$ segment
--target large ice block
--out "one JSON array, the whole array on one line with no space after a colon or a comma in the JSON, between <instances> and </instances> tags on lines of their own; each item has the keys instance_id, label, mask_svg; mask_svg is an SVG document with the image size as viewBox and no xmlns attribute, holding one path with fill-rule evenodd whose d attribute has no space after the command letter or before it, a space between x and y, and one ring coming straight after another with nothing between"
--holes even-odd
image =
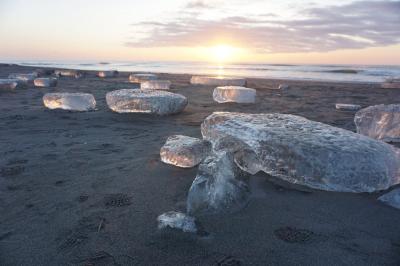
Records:
<instances>
[{"instance_id":1,"label":"large ice block","mask_svg":"<svg viewBox=\"0 0 400 266\"><path fill-rule=\"evenodd\" d=\"M118 76L118 71L114 70L110 70L112 71L99 71L97 74L98 77L103 78L112 78Z\"/></svg>"},{"instance_id":2,"label":"large ice block","mask_svg":"<svg viewBox=\"0 0 400 266\"><path fill-rule=\"evenodd\" d=\"M388 142L400 142L400 104L396 104L384 105L378 105L372 106L359 110L355 115L354 121L356 125L358 133L369 137Z\"/></svg>"},{"instance_id":3,"label":"large ice block","mask_svg":"<svg viewBox=\"0 0 400 266\"><path fill-rule=\"evenodd\" d=\"M187 98L182 95L164 91L148 90L126 89L122 89L106 93L106 100L110 109L119 113L151 113L161 115L167 115L181 112L187 106Z\"/></svg>"},{"instance_id":4,"label":"large ice block","mask_svg":"<svg viewBox=\"0 0 400 266\"><path fill-rule=\"evenodd\" d=\"M252 174L262 171L292 183L323 190L346 192L372 192L386 189L400 182L400 150L390 145L356 133L307 119L299 116L284 114L255 114L220 112L216 112L205 119L201 127L203 138L211 142L214 149L227 150L234 153L237 165L243 170Z\"/></svg>"},{"instance_id":5,"label":"large ice block","mask_svg":"<svg viewBox=\"0 0 400 266\"><path fill-rule=\"evenodd\" d=\"M154 80L158 79L157 78L157 76L153 74L131 74L129 77L129 82L134 83L141 83L145 81Z\"/></svg>"},{"instance_id":6,"label":"large ice block","mask_svg":"<svg viewBox=\"0 0 400 266\"><path fill-rule=\"evenodd\" d=\"M242 103L254 103L255 101L256 95L256 91L255 89L237 86L221 86L223 87L218 87L214 89L213 94L213 100L219 103L231 102Z\"/></svg>"},{"instance_id":7,"label":"large ice block","mask_svg":"<svg viewBox=\"0 0 400 266\"><path fill-rule=\"evenodd\" d=\"M362 108L360 105L354 104L348 104L338 103L335 105L336 109L340 110L351 111L356 111Z\"/></svg>"},{"instance_id":8,"label":"large ice block","mask_svg":"<svg viewBox=\"0 0 400 266\"><path fill-rule=\"evenodd\" d=\"M147 80L149 81L145 81L141 82L141 90L169 90L170 88L171 82L167 80Z\"/></svg>"},{"instance_id":9,"label":"large ice block","mask_svg":"<svg viewBox=\"0 0 400 266\"><path fill-rule=\"evenodd\" d=\"M227 212L234 211L243 206L247 201L250 192L247 183L247 174L238 168L234 162L233 154L223 151L221 152L217 152L208 157L199 165L199 169L196 177L192 184L188 194L187 205L187 212L191 215L195 215L213 212Z\"/></svg>"},{"instance_id":10,"label":"large ice block","mask_svg":"<svg viewBox=\"0 0 400 266\"><path fill-rule=\"evenodd\" d=\"M57 78L36 78L34 81L34 85L37 87L54 87L56 86L58 81Z\"/></svg>"},{"instance_id":11,"label":"large ice block","mask_svg":"<svg viewBox=\"0 0 400 266\"><path fill-rule=\"evenodd\" d=\"M246 79L242 78L232 77L212 76L192 76L191 80L191 84L211 85L214 86L245 86L246 84Z\"/></svg>"},{"instance_id":12,"label":"large ice block","mask_svg":"<svg viewBox=\"0 0 400 266\"><path fill-rule=\"evenodd\" d=\"M84 93L46 93L43 97L43 102L46 107L50 109L61 109L75 111L87 111L94 110L96 106L96 101L92 94Z\"/></svg>"},{"instance_id":13,"label":"large ice block","mask_svg":"<svg viewBox=\"0 0 400 266\"><path fill-rule=\"evenodd\" d=\"M165 163L173 165L180 167L187 168L193 167L197 165L207 156L211 149L211 145L209 142L199 139L191 137L179 135L174 135L169 137L164 145L160 151L161 160Z\"/></svg>"},{"instance_id":14,"label":"large ice block","mask_svg":"<svg viewBox=\"0 0 400 266\"><path fill-rule=\"evenodd\" d=\"M14 90L18 85L18 80L14 79L0 79L0 90Z\"/></svg>"},{"instance_id":15,"label":"large ice block","mask_svg":"<svg viewBox=\"0 0 400 266\"><path fill-rule=\"evenodd\" d=\"M158 222L158 229L172 228L175 229L181 230L184 232L192 233L196 233L197 231L196 223L195 222L195 218L180 212L170 211L158 216L157 220Z\"/></svg>"}]
</instances>

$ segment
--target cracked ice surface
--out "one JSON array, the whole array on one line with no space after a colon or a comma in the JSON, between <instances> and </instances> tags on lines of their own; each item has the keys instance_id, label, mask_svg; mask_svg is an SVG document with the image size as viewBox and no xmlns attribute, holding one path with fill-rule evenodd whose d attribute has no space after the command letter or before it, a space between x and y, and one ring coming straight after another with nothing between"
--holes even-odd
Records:
<instances>
[{"instance_id":1,"label":"cracked ice surface","mask_svg":"<svg viewBox=\"0 0 400 266\"><path fill-rule=\"evenodd\" d=\"M145 81L154 80L158 79L157 78L157 76L153 74L131 74L129 77L129 82L134 83L141 83Z\"/></svg>"},{"instance_id":2,"label":"cracked ice surface","mask_svg":"<svg viewBox=\"0 0 400 266\"><path fill-rule=\"evenodd\" d=\"M400 209L400 188L397 188L388 193L385 194L377 199L384 203L395 208Z\"/></svg>"},{"instance_id":3,"label":"cracked ice surface","mask_svg":"<svg viewBox=\"0 0 400 266\"><path fill-rule=\"evenodd\" d=\"M175 135L169 137L164 145L160 151L161 160L165 163L173 165L180 167L187 168L193 167L197 165L207 156L211 149L211 145L209 142L199 139L186 136L179 135Z\"/></svg>"},{"instance_id":4,"label":"cracked ice surface","mask_svg":"<svg viewBox=\"0 0 400 266\"><path fill-rule=\"evenodd\" d=\"M187 106L187 98L182 95L164 91L147 90L149 91L133 89L122 89L106 93L106 100L110 109L119 113L152 113L160 115L167 115L181 112Z\"/></svg>"},{"instance_id":5,"label":"cracked ice surface","mask_svg":"<svg viewBox=\"0 0 400 266\"><path fill-rule=\"evenodd\" d=\"M360 110L355 115L354 121L356 125L358 133L376 139L388 142L400 142L400 104L396 104L384 105L382 104L368 107Z\"/></svg>"},{"instance_id":6,"label":"cracked ice surface","mask_svg":"<svg viewBox=\"0 0 400 266\"><path fill-rule=\"evenodd\" d=\"M141 90L169 90L170 88L171 82L167 80L147 80L149 81L145 81L141 82Z\"/></svg>"},{"instance_id":7,"label":"cracked ice surface","mask_svg":"<svg viewBox=\"0 0 400 266\"><path fill-rule=\"evenodd\" d=\"M199 165L199 169L196 177L192 184L188 194L187 205L187 212L190 214L199 214L209 212L216 212L223 211L227 212L237 209L247 202L249 194L249 189L247 184L244 179L247 177L247 174L238 168L234 162L233 156L231 153L222 151L223 152L218 152L208 157Z\"/></svg>"},{"instance_id":8,"label":"cracked ice surface","mask_svg":"<svg viewBox=\"0 0 400 266\"><path fill-rule=\"evenodd\" d=\"M90 94L84 93L46 93L43 97L43 102L46 107L50 109L61 109L75 111L87 111L94 110L96 106L96 102L94 97Z\"/></svg>"},{"instance_id":9,"label":"cracked ice surface","mask_svg":"<svg viewBox=\"0 0 400 266\"><path fill-rule=\"evenodd\" d=\"M211 85L214 86L245 86L246 82L246 79L242 78L228 77L216 77L218 76L213 77L209 76L192 76L191 80L191 84Z\"/></svg>"},{"instance_id":10,"label":"cracked ice surface","mask_svg":"<svg viewBox=\"0 0 400 266\"><path fill-rule=\"evenodd\" d=\"M255 101L256 95L256 91L255 89L237 86L221 86L223 87L218 87L214 89L213 94L213 100L219 103L231 102L242 103L254 103Z\"/></svg>"},{"instance_id":11,"label":"cracked ice surface","mask_svg":"<svg viewBox=\"0 0 400 266\"><path fill-rule=\"evenodd\" d=\"M57 84L57 79L55 78L36 78L34 81L34 85L37 87L55 87Z\"/></svg>"},{"instance_id":12,"label":"cracked ice surface","mask_svg":"<svg viewBox=\"0 0 400 266\"><path fill-rule=\"evenodd\" d=\"M196 233L197 231L196 225L195 222L195 218L180 212L171 211L160 215L157 219L158 223L158 229L162 229L170 227L171 228L182 230L183 232Z\"/></svg>"},{"instance_id":13,"label":"cracked ice surface","mask_svg":"<svg viewBox=\"0 0 400 266\"><path fill-rule=\"evenodd\" d=\"M201 127L203 138L211 142L214 149L223 150L231 150L236 148L235 161L240 168L250 173L262 171L292 183L303 185L313 188L331 191L354 192L370 192L386 189L393 185L400 183L400 154L399 149L385 143L349 131L306 119L300 116L281 114L252 114L221 112L216 112L205 119Z\"/></svg>"}]
</instances>

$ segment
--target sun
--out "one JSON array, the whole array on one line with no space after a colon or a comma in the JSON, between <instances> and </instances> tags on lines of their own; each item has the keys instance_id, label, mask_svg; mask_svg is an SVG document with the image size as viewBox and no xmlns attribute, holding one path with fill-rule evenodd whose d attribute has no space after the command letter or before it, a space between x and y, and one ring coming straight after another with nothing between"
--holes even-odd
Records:
<instances>
[{"instance_id":1,"label":"sun","mask_svg":"<svg viewBox=\"0 0 400 266\"><path fill-rule=\"evenodd\" d=\"M228 45L224 45L220 44L222 45L218 45L211 48L211 51L213 59L219 62L224 62L229 60L232 59L233 56L235 52L235 48L232 47Z\"/></svg>"}]
</instances>

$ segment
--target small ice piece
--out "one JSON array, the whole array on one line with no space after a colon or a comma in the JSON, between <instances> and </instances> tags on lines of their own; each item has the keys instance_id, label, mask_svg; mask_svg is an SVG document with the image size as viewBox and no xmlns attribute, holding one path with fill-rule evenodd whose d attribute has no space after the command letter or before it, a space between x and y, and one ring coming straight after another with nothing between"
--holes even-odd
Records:
<instances>
[{"instance_id":1,"label":"small ice piece","mask_svg":"<svg viewBox=\"0 0 400 266\"><path fill-rule=\"evenodd\" d=\"M167 80L150 80L146 81L143 81L141 84L141 90L169 90L170 88L171 82Z\"/></svg>"},{"instance_id":2,"label":"small ice piece","mask_svg":"<svg viewBox=\"0 0 400 266\"><path fill-rule=\"evenodd\" d=\"M216 77L208 76L192 76L190 83L193 84L209 85L216 86L245 86L246 84L246 79L242 78L232 77L214 76Z\"/></svg>"},{"instance_id":3,"label":"small ice piece","mask_svg":"<svg viewBox=\"0 0 400 266\"><path fill-rule=\"evenodd\" d=\"M278 89L281 90L286 90L290 88L291 87L287 84L279 84Z\"/></svg>"},{"instance_id":4,"label":"small ice piece","mask_svg":"<svg viewBox=\"0 0 400 266\"><path fill-rule=\"evenodd\" d=\"M221 151L219 151L208 157L199 165L199 169L196 177L192 184L188 194L187 205L187 211L189 215L194 215L213 212L228 212L236 210L244 205L247 201L250 192L247 184L244 179L247 177L247 173L238 168L234 161L234 157L232 153Z\"/></svg>"},{"instance_id":5,"label":"small ice piece","mask_svg":"<svg viewBox=\"0 0 400 266\"><path fill-rule=\"evenodd\" d=\"M180 212L171 211L160 215L157 219L158 223L158 229L172 228L182 230L183 232L192 233L196 233L197 231L195 220L195 218Z\"/></svg>"},{"instance_id":6,"label":"small ice piece","mask_svg":"<svg viewBox=\"0 0 400 266\"><path fill-rule=\"evenodd\" d=\"M169 137L164 145L160 151L161 161L165 163L185 168L189 168L193 167L197 165L207 156L211 149L211 145L209 142L196 138L180 135L174 135Z\"/></svg>"},{"instance_id":7,"label":"small ice piece","mask_svg":"<svg viewBox=\"0 0 400 266\"><path fill-rule=\"evenodd\" d=\"M35 73L23 74L19 74L13 73L8 76L9 79L15 79L20 84L32 84L35 78L37 78L37 74Z\"/></svg>"},{"instance_id":8,"label":"small ice piece","mask_svg":"<svg viewBox=\"0 0 400 266\"><path fill-rule=\"evenodd\" d=\"M154 80L158 79L157 78L157 76L153 74L131 74L129 77L129 82L134 83L141 83L145 81Z\"/></svg>"},{"instance_id":9,"label":"small ice piece","mask_svg":"<svg viewBox=\"0 0 400 266\"><path fill-rule=\"evenodd\" d=\"M106 93L106 100L110 109L119 113L145 113L163 115L175 114L181 112L186 106L188 102L186 96L165 91L147 90L147 91L135 89L122 89Z\"/></svg>"},{"instance_id":10,"label":"small ice piece","mask_svg":"<svg viewBox=\"0 0 400 266\"><path fill-rule=\"evenodd\" d=\"M78 79L79 78L83 77L83 73L81 71L75 70L55 70L55 75L61 77L73 77Z\"/></svg>"},{"instance_id":11,"label":"small ice piece","mask_svg":"<svg viewBox=\"0 0 400 266\"><path fill-rule=\"evenodd\" d=\"M34 85L37 87L54 87L56 86L58 81L57 78L36 78L34 81Z\"/></svg>"},{"instance_id":12,"label":"small ice piece","mask_svg":"<svg viewBox=\"0 0 400 266\"><path fill-rule=\"evenodd\" d=\"M38 77L40 77L54 74L54 69L37 69L33 72L36 73Z\"/></svg>"},{"instance_id":13,"label":"small ice piece","mask_svg":"<svg viewBox=\"0 0 400 266\"><path fill-rule=\"evenodd\" d=\"M394 89L400 89L400 78L389 78L391 79L387 79L384 83L381 84L381 88Z\"/></svg>"},{"instance_id":14,"label":"small ice piece","mask_svg":"<svg viewBox=\"0 0 400 266\"><path fill-rule=\"evenodd\" d=\"M112 71L99 71L97 75L98 77L103 78L112 78L117 76L118 75L118 71L114 70L110 70Z\"/></svg>"},{"instance_id":15,"label":"small ice piece","mask_svg":"<svg viewBox=\"0 0 400 266\"><path fill-rule=\"evenodd\" d=\"M15 79L0 79L0 90L13 90L17 87L18 83L19 82Z\"/></svg>"},{"instance_id":16,"label":"small ice piece","mask_svg":"<svg viewBox=\"0 0 400 266\"><path fill-rule=\"evenodd\" d=\"M213 94L213 100L219 103L231 102L242 103L255 103L256 91L255 89L237 86L221 86L223 87L218 87L214 89Z\"/></svg>"},{"instance_id":17,"label":"small ice piece","mask_svg":"<svg viewBox=\"0 0 400 266\"><path fill-rule=\"evenodd\" d=\"M340 110L351 111L356 111L362 108L360 105L352 104L346 104L338 103L334 106L336 106L336 109Z\"/></svg>"},{"instance_id":18,"label":"small ice piece","mask_svg":"<svg viewBox=\"0 0 400 266\"><path fill-rule=\"evenodd\" d=\"M383 202L388 205L398 209L400 209L400 188L397 188L385 194L378 198L381 202Z\"/></svg>"},{"instance_id":19,"label":"small ice piece","mask_svg":"<svg viewBox=\"0 0 400 266\"><path fill-rule=\"evenodd\" d=\"M382 104L378 105L372 106L359 110L355 115L354 121L356 125L357 129L357 133L376 139L381 140L387 142L400 142L400 104L394 104L386 105Z\"/></svg>"},{"instance_id":20,"label":"small ice piece","mask_svg":"<svg viewBox=\"0 0 400 266\"><path fill-rule=\"evenodd\" d=\"M46 107L50 109L61 109L75 111L87 111L94 110L96 106L96 101L92 94L84 93L46 93L43 97L43 102Z\"/></svg>"}]
</instances>

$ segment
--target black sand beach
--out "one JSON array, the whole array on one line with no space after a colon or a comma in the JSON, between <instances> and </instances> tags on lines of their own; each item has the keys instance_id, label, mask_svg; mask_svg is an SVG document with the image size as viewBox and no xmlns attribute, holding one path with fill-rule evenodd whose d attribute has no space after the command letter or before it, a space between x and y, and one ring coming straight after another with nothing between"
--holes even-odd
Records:
<instances>
[{"instance_id":1,"label":"black sand beach","mask_svg":"<svg viewBox=\"0 0 400 266\"><path fill-rule=\"evenodd\" d=\"M158 76L172 81L172 90L188 97L189 103L183 113L163 117L133 114L116 114L107 108L104 95L111 90L136 87L127 82L128 73L121 73L119 77L101 80L92 71L83 79L60 78L57 88L18 88L12 92L0 92L0 144L0 265L400 265L400 211L380 203L375 199L382 193L366 194L337 193L295 188L285 182L272 182L272 178L265 174L259 174L251 179L252 198L245 208L235 213L202 216L198 219L204 230L199 236L169 230L161 232L157 230L157 216L171 210L184 211L187 193L198 169L182 169L161 163L158 152L169 135L178 134L200 137L200 125L204 118L214 111L235 111L255 113L276 112L295 114L317 121L354 131L353 113L335 110L335 103L352 103L366 106L384 103L399 103L400 90L381 89L378 84L343 84L339 83L248 79L248 87L257 89L257 104L219 104L212 101L212 87L189 85L190 75L162 74ZM46 110L42 103L43 93L54 92L87 92L95 95L98 111L80 113ZM28 73L37 68L1 65L0 78L7 77L9 73ZM272 90L283 82L292 86L288 91Z\"/></svg>"}]
</instances>

